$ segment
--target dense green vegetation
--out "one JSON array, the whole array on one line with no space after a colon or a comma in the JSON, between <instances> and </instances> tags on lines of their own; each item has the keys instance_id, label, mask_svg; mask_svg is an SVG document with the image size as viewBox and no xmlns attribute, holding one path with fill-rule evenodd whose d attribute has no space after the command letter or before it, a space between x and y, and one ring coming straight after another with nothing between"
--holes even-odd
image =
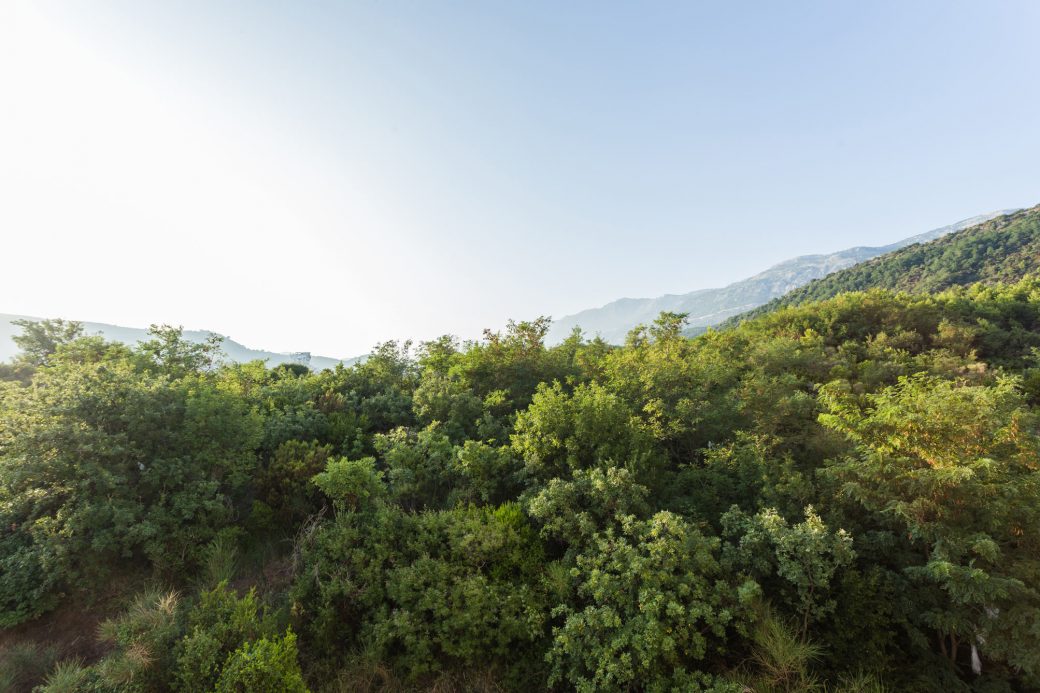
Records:
<instances>
[{"instance_id":1,"label":"dense green vegetation","mask_svg":"<svg viewBox=\"0 0 1040 693\"><path fill-rule=\"evenodd\" d=\"M868 291L775 311L727 331L685 339L683 316L665 313L618 348L577 336L546 349L547 319L517 323L478 342L383 343L364 363L315 374L302 367L219 364L214 344L188 344L175 329L155 328L153 340L133 349L78 334L75 324L25 325L21 357L0 376L0 689L50 691L556 690L563 691L1026 691L1040 685L1040 280L958 289L932 295Z\"/></svg>"},{"instance_id":2,"label":"dense green vegetation","mask_svg":"<svg viewBox=\"0 0 1040 693\"><path fill-rule=\"evenodd\" d=\"M1036 274L1040 269L1040 206L1004 215L929 242L910 246L855 265L811 282L742 315L729 319L727 326L783 307L831 298L845 292L882 288L896 291L933 292L980 282L988 284L1014 282Z\"/></svg>"}]
</instances>

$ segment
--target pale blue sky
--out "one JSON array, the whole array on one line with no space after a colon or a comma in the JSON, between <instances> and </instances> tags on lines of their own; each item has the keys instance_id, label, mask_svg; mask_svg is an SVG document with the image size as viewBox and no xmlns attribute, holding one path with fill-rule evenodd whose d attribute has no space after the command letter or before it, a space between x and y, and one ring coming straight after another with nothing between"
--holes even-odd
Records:
<instances>
[{"instance_id":1,"label":"pale blue sky","mask_svg":"<svg viewBox=\"0 0 1040 693\"><path fill-rule=\"evenodd\" d=\"M0 277L1 311L134 324L165 321L223 331L251 346L347 355L365 352L376 340L453 332L469 338L512 317L559 316L625 296L651 296L727 284L794 255L889 242L986 211L1040 203L1040 53L1035 49L1040 2L398 2L25 2L15 0L0 13L0 113L9 117L0 139L0 229L18 255L47 254Z\"/></svg>"}]
</instances>

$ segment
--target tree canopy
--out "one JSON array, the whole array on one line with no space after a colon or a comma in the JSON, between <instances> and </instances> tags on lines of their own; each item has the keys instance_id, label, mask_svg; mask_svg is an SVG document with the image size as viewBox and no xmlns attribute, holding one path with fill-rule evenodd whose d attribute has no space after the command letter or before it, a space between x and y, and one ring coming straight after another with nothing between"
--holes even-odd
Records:
<instances>
[{"instance_id":1,"label":"tree canopy","mask_svg":"<svg viewBox=\"0 0 1040 693\"><path fill-rule=\"evenodd\" d=\"M1021 691L1040 688L1040 280L911 294L876 289L780 308L726 330L686 339L683 315L665 314L617 348L575 334L558 347L544 345L547 318L515 323L468 344L449 336L418 345L387 341L364 362L325 371L220 362L217 344L188 344L176 328L156 327L151 340L131 348L83 335L74 323L25 324L18 366L0 372L0 672L0 688L46 691L344 690L764 691ZM56 647L44 642L72 612L88 623Z\"/></svg>"}]
</instances>

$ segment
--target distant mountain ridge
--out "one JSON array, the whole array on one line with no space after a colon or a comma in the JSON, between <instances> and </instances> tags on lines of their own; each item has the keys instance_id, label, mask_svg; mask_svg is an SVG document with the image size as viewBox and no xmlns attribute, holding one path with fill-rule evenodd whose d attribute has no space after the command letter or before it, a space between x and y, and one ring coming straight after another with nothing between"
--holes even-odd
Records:
<instances>
[{"instance_id":1,"label":"distant mountain ridge","mask_svg":"<svg viewBox=\"0 0 1040 693\"><path fill-rule=\"evenodd\" d=\"M1040 273L1040 205L1031 208L1010 212L927 242L908 246L813 281L750 311L726 321L731 324L788 306L831 298L841 293L879 288L900 291L929 293L977 283L1012 283Z\"/></svg>"},{"instance_id":2,"label":"distant mountain ridge","mask_svg":"<svg viewBox=\"0 0 1040 693\"><path fill-rule=\"evenodd\" d=\"M280 353L249 348L222 335L210 331L200 330L185 330L182 337L193 342L204 342L214 334L222 338L221 346L226 358L232 362L241 363L257 360L263 360L271 367L287 363L304 363L314 370L333 369L338 363L348 366L365 357L341 359L312 355L308 352ZM132 345L150 338L147 329L118 326L104 323L83 322L84 335L100 335L107 340ZM0 314L0 361L7 361L19 352L11 337L21 334L21 328L12 324L12 321L23 319L38 321L43 318L19 315Z\"/></svg>"},{"instance_id":3,"label":"distant mountain ridge","mask_svg":"<svg viewBox=\"0 0 1040 693\"><path fill-rule=\"evenodd\" d=\"M863 246L846 249L834 253L801 256L780 263L756 275L721 288L704 289L684 294L671 294L653 298L623 298L596 309L589 309L554 321L547 336L548 343L557 343L566 338L575 327L579 327L589 336L600 336L609 343L623 343L628 332L637 325L650 323L662 311L689 313L690 333L696 333L760 306L812 281L881 255L915 244L927 242L1009 213L1016 210L1002 210L973 217L883 246L875 247Z\"/></svg>"}]
</instances>

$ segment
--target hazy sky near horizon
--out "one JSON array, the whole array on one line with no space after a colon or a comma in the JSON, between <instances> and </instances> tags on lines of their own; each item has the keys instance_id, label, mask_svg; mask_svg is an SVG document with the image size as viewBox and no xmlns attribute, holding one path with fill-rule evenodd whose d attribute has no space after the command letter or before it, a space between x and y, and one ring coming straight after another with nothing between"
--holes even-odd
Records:
<instances>
[{"instance_id":1,"label":"hazy sky near horizon","mask_svg":"<svg viewBox=\"0 0 1040 693\"><path fill-rule=\"evenodd\" d=\"M252 347L350 357L389 337L426 339L448 332L471 338L512 318L568 314L624 296L653 296L727 284L795 255L886 243L987 211L1040 203L1040 54L1035 49L1040 2L1017 2L479 2L375 0L307 3L207 0L173 2L8 0L0 4L0 234L5 262L0 277L0 312L63 317L138 326L159 322L216 330Z\"/></svg>"}]
</instances>

